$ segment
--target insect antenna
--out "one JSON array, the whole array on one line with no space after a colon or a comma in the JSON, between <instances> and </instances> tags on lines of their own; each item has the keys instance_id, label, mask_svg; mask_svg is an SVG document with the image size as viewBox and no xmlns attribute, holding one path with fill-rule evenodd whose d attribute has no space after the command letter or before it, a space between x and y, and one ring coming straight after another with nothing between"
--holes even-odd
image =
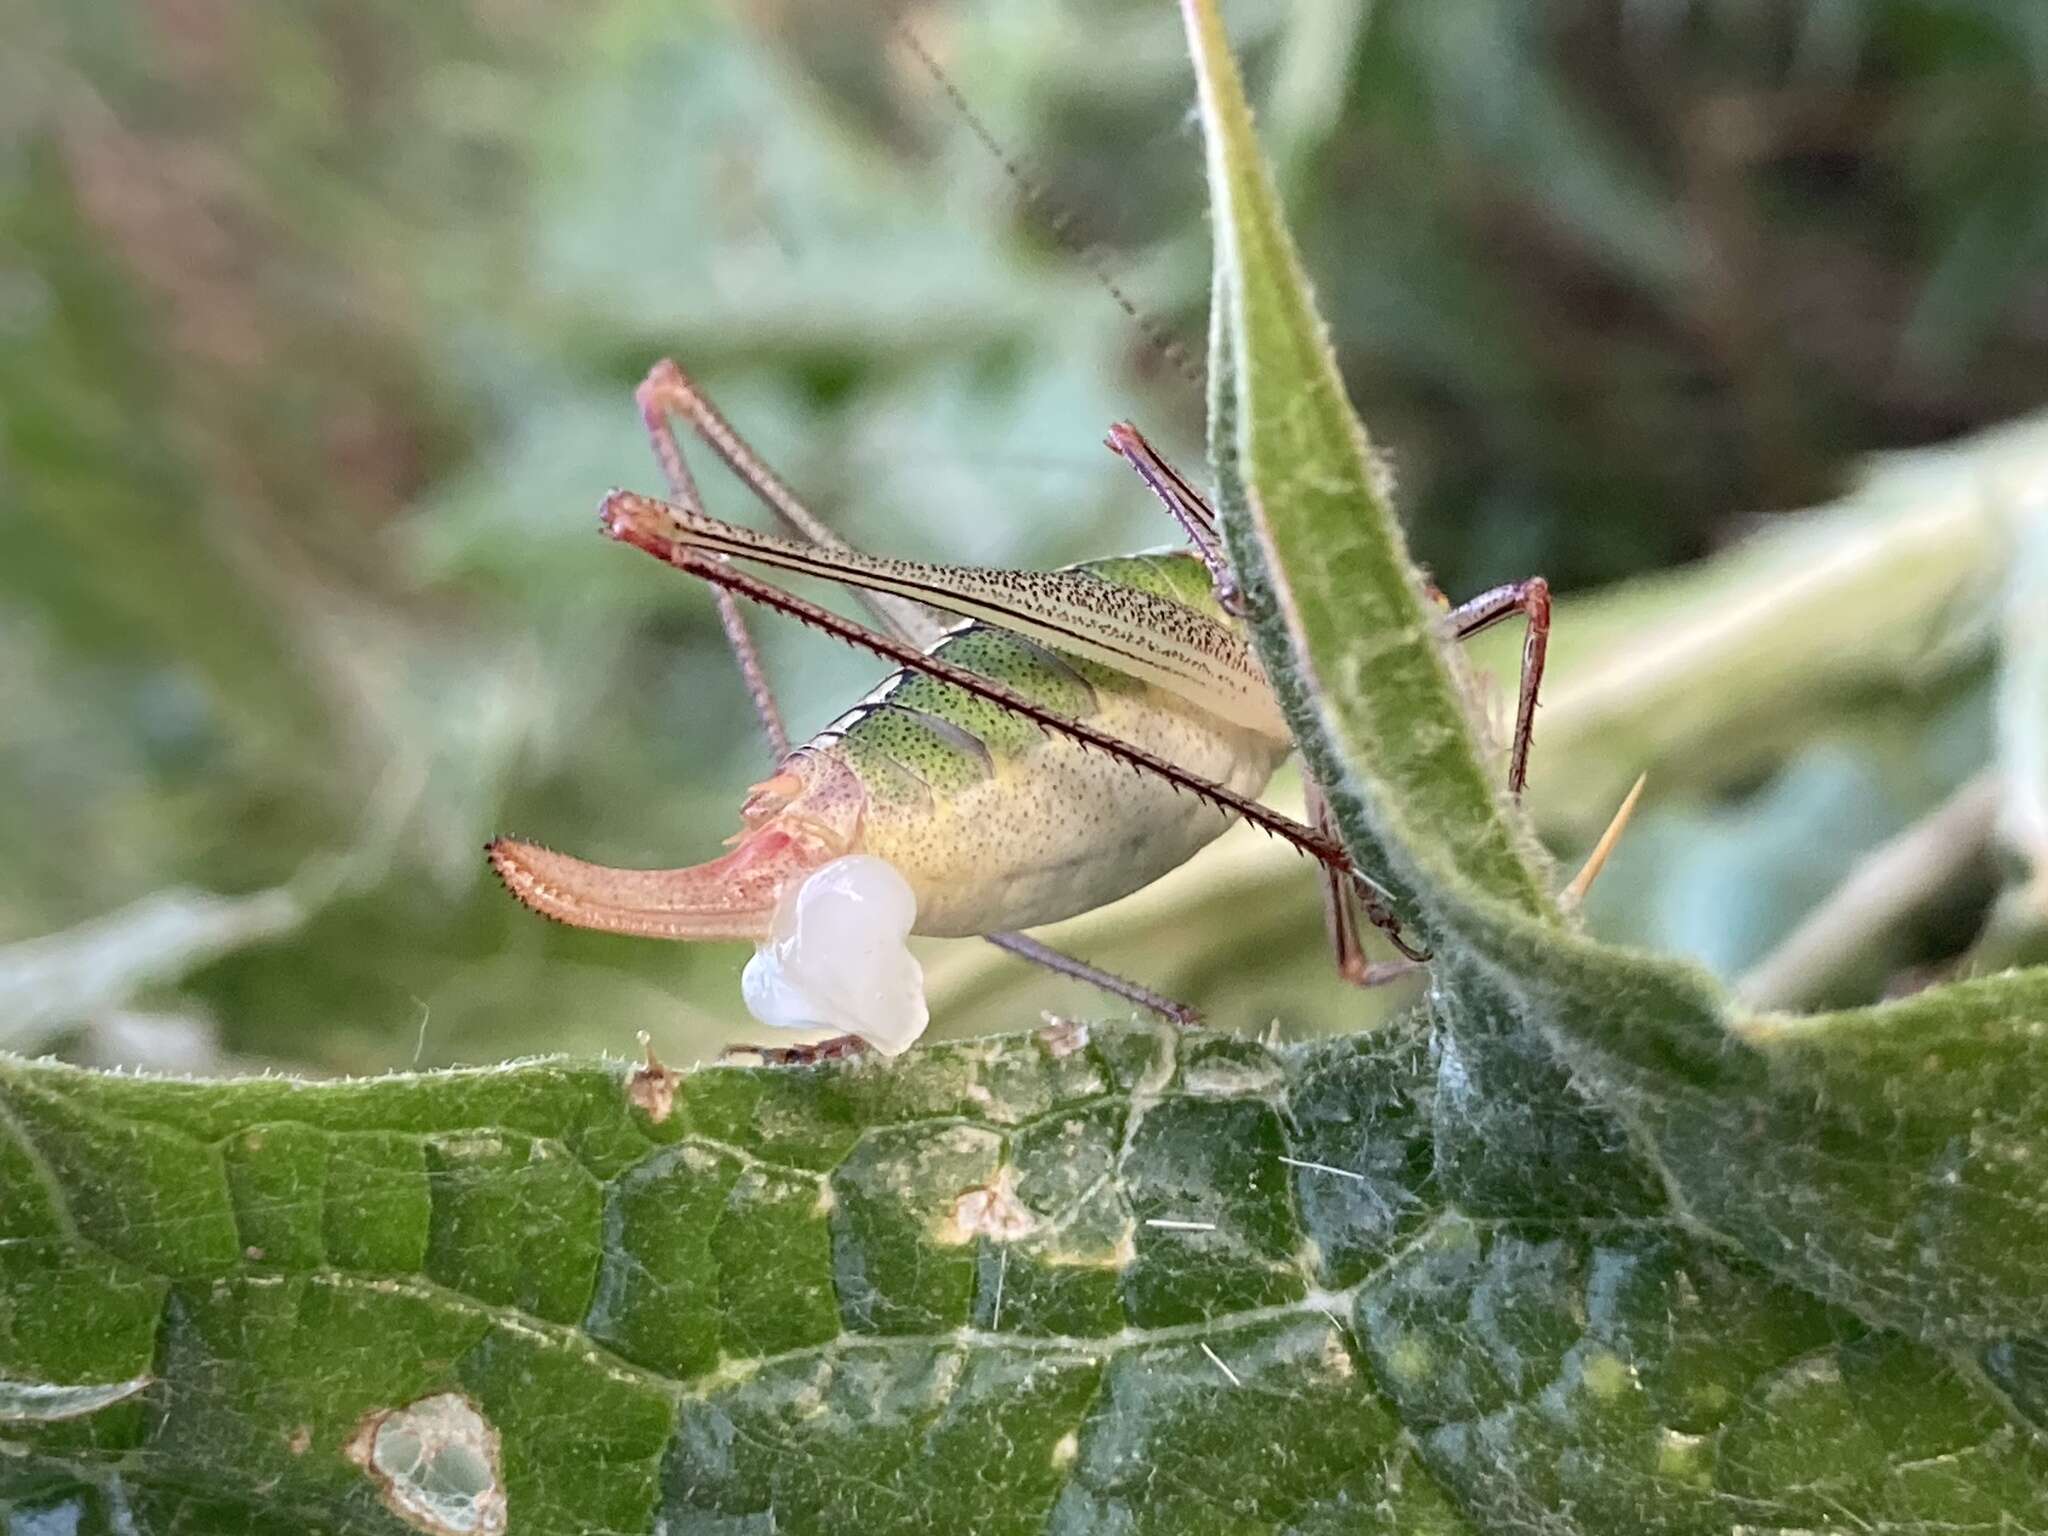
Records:
<instances>
[{"instance_id":1,"label":"insect antenna","mask_svg":"<svg viewBox=\"0 0 2048 1536\"><path fill-rule=\"evenodd\" d=\"M888 0L875 0L890 29L950 103L952 109L998 165L1026 207L1070 255L1082 265L1140 333L1150 347L1192 386L1198 397L1206 395L1206 376L1170 327L1133 301L1117 278L1102 244L1084 238L1078 218L1057 202L1039 179L1032 176L988 125L908 21L903 7Z\"/></svg>"}]
</instances>

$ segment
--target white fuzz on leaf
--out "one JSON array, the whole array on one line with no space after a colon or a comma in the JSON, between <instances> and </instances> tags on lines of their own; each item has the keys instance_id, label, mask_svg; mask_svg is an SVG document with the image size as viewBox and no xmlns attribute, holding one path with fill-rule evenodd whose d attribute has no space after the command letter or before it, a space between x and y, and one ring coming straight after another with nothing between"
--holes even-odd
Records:
<instances>
[{"instance_id":1,"label":"white fuzz on leaf","mask_svg":"<svg viewBox=\"0 0 2048 1536\"><path fill-rule=\"evenodd\" d=\"M870 855L848 855L823 866L780 898L771 940L759 947L743 972L742 993L748 1010L763 1025L804 1029L831 1029L855 1035L886 1055L897 1055L922 1035L929 1021L921 967L905 945L916 915L916 897L902 875L886 861Z\"/></svg>"}]
</instances>

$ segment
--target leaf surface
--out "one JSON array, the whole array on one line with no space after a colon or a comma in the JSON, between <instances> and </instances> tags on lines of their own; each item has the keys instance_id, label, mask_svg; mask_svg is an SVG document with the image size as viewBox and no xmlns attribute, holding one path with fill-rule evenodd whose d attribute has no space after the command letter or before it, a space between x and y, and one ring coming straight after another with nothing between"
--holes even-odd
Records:
<instances>
[{"instance_id":1,"label":"leaf surface","mask_svg":"<svg viewBox=\"0 0 2048 1536\"><path fill-rule=\"evenodd\" d=\"M474 1494L498 1496L512 1531L1241 1531L1710 1530L1856 1519L1904 1530L2048 1529L2048 1459L2037 1440L2048 1362L2033 1345L1939 1348L1862 1323L1663 1211L1659 1190L1613 1178L1573 1191L1579 1215L1482 1210L1486 1168L1533 1157L1502 1121L1475 1169L1446 1137L1431 1041L1419 1025L1286 1051L1139 1029L1056 1029L869 1066L784 1073L717 1067L654 1085L621 1066L557 1062L347 1083L204 1083L110 1076L17 1061L0 1068L0 1442L0 1486L15 1513L74 1511L83 1530L429 1530L367 1450L424 1417L477 1426Z\"/></svg>"}]
</instances>

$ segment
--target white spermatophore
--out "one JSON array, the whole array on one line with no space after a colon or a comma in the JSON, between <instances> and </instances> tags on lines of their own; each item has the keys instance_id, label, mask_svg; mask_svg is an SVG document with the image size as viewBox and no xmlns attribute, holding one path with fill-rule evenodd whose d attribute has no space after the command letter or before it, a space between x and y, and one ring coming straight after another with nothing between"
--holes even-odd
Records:
<instances>
[{"instance_id":1,"label":"white spermatophore","mask_svg":"<svg viewBox=\"0 0 2048 1536\"><path fill-rule=\"evenodd\" d=\"M902 875L888 861L869 855L850 855L824 865L780 898L771 940L759 947L742 974L743 999L752 1015L764 1025L804 1029L832 1029L855 1035L886 1055L897 1055L922 1035L929 1021L921 967L905 945L916 915L916 897Z\"/></svg>"}]
</instances>

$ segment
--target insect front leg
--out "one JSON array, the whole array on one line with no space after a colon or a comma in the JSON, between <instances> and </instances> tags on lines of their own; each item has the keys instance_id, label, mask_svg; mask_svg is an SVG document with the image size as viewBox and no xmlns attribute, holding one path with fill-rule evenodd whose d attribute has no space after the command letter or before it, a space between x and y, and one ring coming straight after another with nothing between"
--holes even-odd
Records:
<instances>
[{"instance_id":1,"label":"insect front leg","mask_svg":"<svg viewBox=\"0 0 2048 1536\"><path fill-rule=\"evenodd\" d=\"M1240 617L1245 613L1244 598L1222 542L1220 526L1208 502L1165 457L1158 453L1132 423L1113 423L1104 443L1127 461L1179 525L1208 571L1217 602L1226 613Z\"/></svg>"},{"instance_id":2,"label":"insect front leg","mask_svg":"<svg viewBox=\"0 0 2048 1536\"><path fill-rule=\"evenodd\" d=\"M1535 717L1552 619L1548 581L1540 576L1495 587L1451 608L1445 619L1454 638L1464 641L1520 613L1526 617L1527 627L1518 690L1517 713L1510 749L1508 785L1518 800L1526 783ZM1402 952L1402 959L1369 963L1362 949L1357 918L1357 894L1350 883L1326 869L1321 870L1325 919L1337 968L1345 979L1363 987L1386 984L1411 974L1427 958L1409 949L1396 929L1378 923ZM1315 827L1334 837L1335 827L1319 788L1305 776L1307 801Z\"/></svg>"},{"instance_id":3,"label":"insect front leg","mask_svg":"<svg viewBox=\"0 0 2048 1536\"><path fill-rule=\"evenodd\" d=\"M1494 587L1451 609L1446 617L1454 637L1463 641L1520 612L1527 624L1509 769L1509 789L1518 799L1526 782L1535 711L1546 657L1551 615L1549 588L1544 577ZM1362 986L1378 985L1411 973L1428 955L1409 946L1389 908L1327 865L1321 870L1326 924L1340 974ZM1219 519L1206 499L1131 423L1113 423L1104 442L1131 465L1182 529L1209 573L1216 601L1226 613L1241 617L1245 610L1243 595L1222 543ZM1401 960L1377 963L1366 961L1357 922L1361 911L1400 950ZM1337 832L1320 788L1310 778L1304 781L1310 818L1318 831L1334 840Z\"/></svg>"}]
</instances>

